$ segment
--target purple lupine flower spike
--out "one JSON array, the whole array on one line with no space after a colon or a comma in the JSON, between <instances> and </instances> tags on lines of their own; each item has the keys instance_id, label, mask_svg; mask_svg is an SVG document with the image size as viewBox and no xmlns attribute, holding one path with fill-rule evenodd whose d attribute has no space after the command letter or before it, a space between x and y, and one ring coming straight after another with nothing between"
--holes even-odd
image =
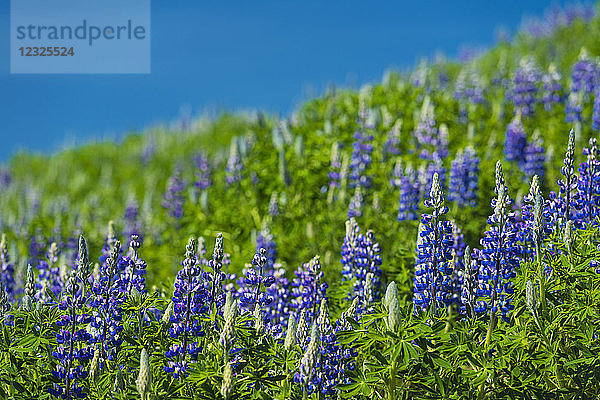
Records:
<instances>
[{"instance_id":1,"label":"purple lupine flower spike","mask_svg":"<svg viewBox=\"0 0 600 400\"><path fill-rule=\"evenodd\" d=\"M14 269L14 264L10 261L10 257L8 251L8 245L5 233L3 233L1 237L0 244L0 278L2 282L3 287L9 301L12 302L14 299L16 287L15 288Z\"/></svg>"},{"instance_id":2,"label":"purple lupine flower spike","mask_svg":"<svg viewBox=\"0 0 600 400\"><path fill-rule=\"evenodd\" d=\"M414 299L415 309L431 309L435 315L437 309L449 306L452 302L451 279L453 268L451 263L452 257L452 226L450 222L442 219L449 209L444 205L444 199L438 175L434 173L430 194L424 203L425 207L432 208L432 214L422 214L421 219L422 226L419 230L419 239L417 243L417 259L415 267L414 290Z\"/></svg>"},{"instance_id":3,"label":"purple lupine flower spike","mask_svg":"<svg viewBox=\"0 0 600 400\"><path fill-rule=\"evenodd\" d=\"M492 318L496 318L497 313L500 309L503 319L508 320L509 312L515 307L512 303L511 295L514 291L511 279L515 277L515 269L518 265L518 259L516 255L521 253L516 242L516 222L514 213L510 211L512 202L508 194L500 161L498 161L496 167L496 188L497 198L492 199L491 204L494 212L488 219L489 228L485 233L481 241L483 247L482 254L481 268L479 272L479 277L482 282L478 293L480 297L487 298L478 305L479 311L490 311Z\"/></svg>"},{"instance_id":4,"label":"purple lupine flower spike","mask_svg":"<svg viewBox=\"0 0 600 400\"><path fill-rule=\"evenodd\" d=\"M581 163L579 167L579 178L577 184L577 219L589 223L595 222L600 214L600 150L598 146L596 138L590 138L589 143L589 147L583 149L583 153L586 157L586 161Z\"/></svg>"},{"instance_id":5,"label":"purple lupine flower spike","mask_svg":"<svg viewBox=\"0 0 600 400\"><path fill-rule=\"evenodd\" d=\"M523 163L525 159L524 151L527 144L527 139L521 119L520 114L517 114L510 123L507 128L504 148L505 156L507 161L513 161L519 164Z\"/></svg>"},{"instance_id":6,"label":"purple lupine flower spike","mask_svg":"<svg viewBox=\"0 0 600 400\"><path fill-rule=\"evenodd\" d=\"M233 138L230 145L230 151L228 160L226 166L225 170L226 174L226 186L228 187L238 182L242 179L242 172L243 166L238 145L236 138Z\"/></svg>"},{"instance_id":7,"label":"purple lupine flower spike","mask_svg":"<svg viewBox=\"0 0 600 400\"><path fill-rule=\"evenodd\" d=\"M60 250L54 241L50 246L48 251L46 254L46 260L40 260L37 266L39 272L38 277L38 299L45 303L50 300L47 291L49 291L57 297L59 296L63 288L64 283L60 273L60 268L58 264L58 258L60 254Z\"/></svg>"},{"instance_id":8,"label":"purple lupine flower spike","mask_svg":"<svg viewBox=\"0 0 600 400\"><path fill-rule=\"evenodd\" d=\"M183 208L185 200L184 194L185 186L181 176L181 167L178 165L168 180L167 187L162 204L163 208L165 208L171 218L178 222L183 217Z\"/></svg>"},{"instance_id":9,"label":"purple lupine flower spike","mask_svg":"<svg viewBox=\"0 0 600 400\"><path fill-rule=\"evenodd\" d=\"M547 73L544 74L542 78L543 86L543 94L542 101L544 105L545 110L549 111L553 108L554 104L559 104L563 102L564 98L563 89L561 81L561 76L559 72L554 64L550 64Z\"/></svg>"},{"instance_id":10,"label":"purple lupine flower spike","mask_svg":"<svg viewBox=\"0 0 600 400\"><path fill-rule=\"evenodd\" d=\"M529 116L533 114L537 101L538 83L540 80L540 72L534 62L533 58L529 58L527 59L522 59L519 66L515 72L512 83L512 88L507 94L508 98L513 101L515 108L515 115Z\"/></svg>"},{"instance_id":11,"label":"purple lupine flower spike","mask_svg":"<svg viewBox=\"0 0 600 400\"><path fill-rule=\"evenodd\" d=\"M366 113L363 105L359 114L358 123L359 127L354 136L353 151L350 166L350 170L349 179L351 188L355 188L360 187L366 189L370 188L371 184L372 178L367 172L371 164L372 160L373 144L372 146L373 136L367 132L372 128L366 125Z\"/></svg>"},{"instance_id":12,"label":"purple lupine flower spike","mask_svg":"<svg viewBox=\"0 0 600 400\"><path fill-rule=\"evenodd\" d=\"M132 196L128 201L125 209L124 220L125 224L123 232L124 237L128 240L130 239L132 235L137 235L139 243L143 243L142 227L139 212L139 207L137 201Z\"/></svg>"},{"instance_id":13,"label":"purple lupine flower spike","mask_svg":"<svg viewBox=\"0 0 600 400\"><path fill-rule=\"evenodd\" d=\"M182 266L177 275L174 285L174 290L172 298L173 305L173 313L170 317L170 323L169 334L173 340L172 344L165 353L165 357L168 359L164 371L171 374L174 378L185 377L188 373L188 365L190 361L196 361L201 349L197 338L203 334L202 316L207 314L209 310L207 303L208 294L203 282L202 272L196 263L196 240L192 237L188 242Z\"/></svg>"},{"instance_id":14,"label":"purple lupine flower spike","mask_svg":"<svg viewBox=\"0 0 600 400\"><path fill-rule=\"evenodd\" d=\"M541 136L538 130L536 130L531 142L528 143L524 151L524 159L520 166L521 169L524 174L525 181L529 181L532 176L536 175L543 180L545 176L545 150Z\"/></svg>"},{"instance_id":15,"label":"purple lupine flower spike","mask_svg":"<svg viewBox=\"0 0 600 400\"><path fill-rule=\"evenodd\" d=\"M417 220L417 212L419 208L420 190L415 170L413 169L411 165L407 165L403 175L400 179L401 182L400 187L399 205L397 219L398 221L411 220Z\"/></svg>"},{"instance_id":16,"label":"purple lupine flower spike","mask_svg":"<svg viewBox=\"0 0 600 400\"><path fill-rule=\"evenodd\" d=\"M102 265L92 287L92 293L90 299L90 305L93 311L91 316L92 338L94 342L99 344L100 350L100 354L103 359L111 360L115 359L122 341L120 333L123 329L122 320L122 305L125 300L126 284L120 277L118 266L121 256L121 245L119 241L115 241L109 256Z\"/></svg>"},{"instance_id":17,"label":"purple lupine flower spike","mask_svg":"<svg viewBox=\"0 0 600 400\"><path fill-rule=\"evenodd\" d=\"M196 180L194 183L195 187L200 191L204 191L210 187L212 183L211 174L211 169L207 155L202 152L196 155L195 159L196 173L195 171Z\"/></svg>"},{"instance_id":18,"label":"purple lupine flower spike","mask_svg":"<svg viewBox=\"0 0 600 400\"><path fill-rule=\"evenodd\" d=\"M59 306L60 314L56 323L60 329L56 335L57 347L52 354L54 358L59 361L52 373L60 382L53 385L49 390L52 395L66 399L86 397L83 387L82 381L87 378L88 372L85 367L93 357L93 349L89 344L92 338L86 329L91 320L89 315L85 312L89 297L85 294L86 279L90 276L85 273L86 265L89 259L85 239L81 235L79 243L79 254L77 264L77 269L73 270L66 282L65 291L61 294Z\"/></svg>"},{"instance_id":19,"label":"purple lupine flower spike","mask_svg":"<svg viewBox=\"0 0 600 400\"><path fill-rule=\"evenodd\" d=\"M476 156L474 148L470 146L458 152L451 165L448 195L448 201L456 202L459 207L469 206L474 207L477 203L478 188L479 168L479 158Z\"/></svg>"}]
</instances>

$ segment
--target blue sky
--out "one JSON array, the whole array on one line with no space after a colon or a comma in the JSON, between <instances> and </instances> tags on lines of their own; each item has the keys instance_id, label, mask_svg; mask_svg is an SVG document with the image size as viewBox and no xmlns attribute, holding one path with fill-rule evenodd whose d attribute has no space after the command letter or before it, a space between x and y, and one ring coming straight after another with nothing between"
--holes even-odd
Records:
<instances>
[{"instance_id":1,"label":"blue sky","mask_svg":"<svg viewBox=\"0 0 600 400\"><path fill-rule=\"evenodd\" d=\"M450 1L358 1L328 2L308 0L295 2L281 1L152 1L151 25L151 73L146 75L48 75L10 75L9 43L10 9L8 0L2 0L0 7L0 82L0 162L6 162L18 149L47 153L55 151L73 140L84 141L96 138L119 137L125 133L176 119L185 108L197 115L206 109L215 110L263 109L286 114L308 97L320 93L331 83L343 86L358 86L366 82L379 80L386 69L393 67L405 69L414 65L420 57L434 55L438 50L453 57L462 45L492 46L496 28L501 26L514 33L524 16L540 15L551 3L544 1L505 0L500 2Z\"/></svg>"}]
</instances>

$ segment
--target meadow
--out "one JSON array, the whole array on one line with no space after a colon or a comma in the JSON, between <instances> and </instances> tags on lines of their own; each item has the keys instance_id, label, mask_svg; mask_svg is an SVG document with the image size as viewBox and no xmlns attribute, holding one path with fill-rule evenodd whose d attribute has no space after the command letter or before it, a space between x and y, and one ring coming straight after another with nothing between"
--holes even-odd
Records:
<instances>
[{"instance_id":1,"label":"meadow","mask_svg":"<svg viewBox=\"0 0 600 400\"><path fill-rule=\"evenodd\" d=\"M261 112L223 114L126 135L122 140L92 143L60 151L54 155L16 154L0 173L0 399L442 399L596 399L600 390L600 150L596 139L600 128L600 18L590 5L551 9L541 19L530 21L513 38L463 60L422 61L410 72L387 71L381 82L365 85L358 90L332 88L285 118Z\"/></svg>"}]
</instances>

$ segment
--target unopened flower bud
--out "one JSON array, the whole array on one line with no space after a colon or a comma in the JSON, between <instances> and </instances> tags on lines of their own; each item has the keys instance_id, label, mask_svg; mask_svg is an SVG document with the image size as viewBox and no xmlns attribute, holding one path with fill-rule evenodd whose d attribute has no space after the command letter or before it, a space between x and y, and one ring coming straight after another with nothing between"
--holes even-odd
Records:
<instances>
[{"instance_id":1,"label":"unopened flower bud","mask_svg":"<svg viewBox=\"0 0 600 400\"><path fill-rule=\"evenodd\" d=\"M149 398L151 386L151 371L149 359L149 355L146 349L144 348L141 353L140 358L140 368L136 384L137 389L141 397L141 400L148 400Z\"/></svg>"},{"instance_id":2,"label":"unopened flower bud","mask_svg":"<svg viewBox=\"0 0 600 400\"><path fill-rule=\"evenodd\" d=\"M284 344L285 348L287 351L291 351L295 345L296 343L296 321L294 316L290 315L288 322L287 330Z\"/></svg>"}]
</instances>

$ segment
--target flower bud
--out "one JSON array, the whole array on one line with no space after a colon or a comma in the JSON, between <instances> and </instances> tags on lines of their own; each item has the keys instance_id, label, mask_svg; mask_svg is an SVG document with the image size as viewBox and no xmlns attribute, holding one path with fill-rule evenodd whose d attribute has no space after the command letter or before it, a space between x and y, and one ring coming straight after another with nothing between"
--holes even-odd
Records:
<instances>
[{"instance_id":1,"label":"flower bud","mask_svg":"<svg viewBox=\"0 0 600 400\"><path fill-rule=\"evenodd\" d=\"M390 330L397 333L401 323L401 316L399 302L397 296L391 299L389 304L388 315L387 319L389 331Z\"/></svg>"},{"instance_id":2,"label":"flower bud","mask_svg":"<svg viewBox=\"0 0 600 400\"><path fill-rule=\"evenodd\" d=\"M536 288L535 288L533 283L529 280L526 283L526 304L529 311L533 314L535 313L538 305L537 292Z\"/></svg>"},{"instance_id":3,"label":"flower bud","mask_svg":"<svg viewBox=\"0 0 600 400\"><path fill-rule=\"evenodd\" d=\"M140 358L140 368L137 380L136 381L136 386L142 400L148 400L150 392L151 386L151 372L149 359L149 355L146 349L144 348L141 353Z\"/></svg>"},{"instance_id":4,"label":"flower bud","mask_svg":"<svg viewBox=\"0 0 600 400\"><path fill-rule=\"evenodd\" d=\"M170 322L170 318L173 314L174 304L172 301L170 301L161 318L161 323L164 325L168 325Z\"/></svg>"},{"instance_id":5,"label":"flower bud","mask_svg":"<svg viewBox=\"0 0 600 400\"><path fill-rule=\"evenodd\" d=\"M256 304L255 309L253 315L255 319L254 327L256 331L260 336L264 333L265 327L264 319L261 308L259 304Z\"/></svg>"},{"instance_id":6,"label":"flower bud","mask_svg":"<svg viewBox=\"0 0 600 400\"><path fill-rule=\"evenodd\" d=\"M285 348L288 352L291 351L296 343L296 321L294 316L292 315L291 314L288 320L288 323L286 335L284 343Z\"/></svg>"},{"instance_id":7,"label":"flower bud","mask_svg":"<svg viewBox=\"0 0 600 400\"><path fill-rule=\"evenodd\" d=\"M225 400L229 399L233 390L233 375L231 366L228 361L225 365L223 375L223 379L220 393Z\"/></svg>"},{"instance_id":8,"label":"flower bud","mask_svg":"<svg viewBox=\"0 0 600 400\"><path fill-rule=\"evenodd\" d=\"M389 310L389 306L392 299L398 297L398 291L396 283L393 281L388 284L384 300L384 304L387 310L388 308Z\"/></svg>"},{"instance_id":9,"label":"flower bud","mask_svg":"<svg viewBox=\"0 0 600 400\"><path fill-rule=\"evenodd\" d=\"M92 382L96 382L98 378L99 374L99 367L100 349L96 348L94 352L93 358L91 363L90 366L89 375L90 379Z\"/></svg>"},{"instance_id":10,"label":"flower bud","mask_svg":"<svg viewBox=\"0 0 600 400\"><path fill-rule=\"evenodd\" d=\"M125 390L125 383L122 370L119 368L115 377L115 380L113 384L112 390L115 392L121 392Z\"/></svg>"}]
</instances>

